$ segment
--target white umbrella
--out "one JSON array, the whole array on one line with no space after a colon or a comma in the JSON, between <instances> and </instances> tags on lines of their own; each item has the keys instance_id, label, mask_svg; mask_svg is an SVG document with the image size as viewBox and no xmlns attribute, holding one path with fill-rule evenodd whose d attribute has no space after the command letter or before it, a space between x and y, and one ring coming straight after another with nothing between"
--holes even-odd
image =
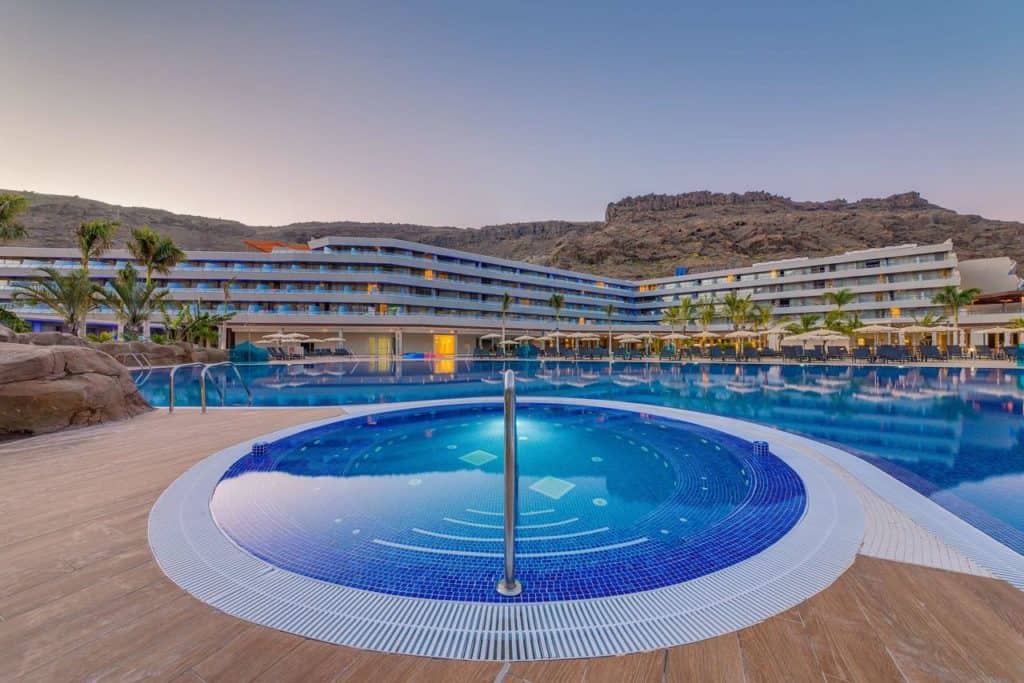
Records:
<instances>
[{"instance_id":1,"label":"white umbrella","mask_svg":"<svg viewBox=\"0 0 1024 683\"><path fill-rule=\"evenodd\" d=\"M556 331L548 333L547 336L553 339L556 338L564 338L570 336L568 333L561 332L556 330Z\"/></svg>"},{"instance_id":2,"label":"white umbrella","mask_svg":"<svg viewBox=\"0 0 1024 683\"><path fill-rule=\"evenodd\" d=\"M1003 327L993 327L980 330L977 330L978 333L983 334L1001 334L1017 332L1018 330L1013 328Z\"/></svg>"},{"instance_id":3,"label":"white umbrella","mask_svg":"<svg viewBox=\"0 0 1024 683\"><path fill-rule=\"evenodd\" d=\"M746 339L753 338L759 336L758 334L750 331L744 330L738 330L727 334L723 336L727 339Z\"/></svg>"},{"instance_id":4,"label":"white umbrella","mask_svg":"<svg viewBox=\"0 0 1024 683\"><path fill-rule=\"evenodd\" d=\"M513 340L506 340L499 342L499 345L516 345L520 342Z\"/></svg>"},{"instance_id":5,"label":"white umbrella","mask_svg":"<svg viewBox=\"0 0 1024 683\"><path fill-rule=\"evenodd\" d=\"M293 333L286 334L281 337L284 340L291 340L295 341L309 339L309 335L301 333L295 332Z\"/></svg>"},{"instance_id":6,"label":"white umbrella","mask_svg":"<svg viewBox=\"0 0 1024 683\"><path fill-rule=\"evenodd\" d=\"M578 337L581 341L599 341L603 338L599 335L595 334L589 334L589 333L582 336Z\"/></svg>"},{"instance_id":7,"label":"white umbrella","mask_svg":"<svg viewBox=\"0 0 1024 683\"><path fill-rule=\"evenodd\" d=\"M526 342L530 341L538 339L529 335L522 335L515 338L514 340L518 342Z\"/></svg>"},{"instance_id":8,"label":"white umbrella","mask_svg":"<svg viewBox=\"0 0 1024 683\"><path fill-rule=\"evenodd\" d=\"M631 335L621 335L615 339L621 343L636 343L644 341L642 338L637 336Z\"/></svg>"},{"instance_id":9,"label":"white umbrella","mask_svg":"<svg viewBox=\"0 0 1024 683\"><path fill-rule=\"evenodd\" d=\"M854 332L866 334L893 333L898 331L898 328L890 326L878 324L874 324L870 325L865 325L854 330Z\"/></svg>"},{"instance_id":10,"label":"white umbrella","mask_svg":"<svg viewBox=\"0 0 1024 683\"><path fill-rule=\"evenodd\" d=\"M657 338L657 336L650 332L647 332L636 335L642 339L645 339L652 340Z\"/></svg>"},{"instance_id":11,"label":"white umbrella","mask_svg":"<svg viewBox=\"0 0 1024 683\"><path fill-rule=\"evenodd\" d=\"M483 340L500 339L503 337L500 333L487 333L489 334L482 335L479 339Z\"/></svg>"},{"instance_id":12,"label":"white umbrella","mask_svg":"<svg viewBox=\"0 0 1024 683\"><path fill-rule=\"evenodd\" d=\"M281 332L278 332L265 335L260 339L271 341L279 341L284 340L289 338L289 336Z\"/></svg>"},{"instance_id":13,"label":"white umbrella","mask_svg":"<svg viewBox=\"0 0 1024 683\"><path fill-rule=\"evenodd\" d=\"M327 342L344 342L345 338L339 334L339 335L331 337L324 338L318 341Z\"/></svg>"},{"instance_id":14,"label":"white umbrella","mask_svg":"<svg viewBox=\"0 0 1024 683\"><path fill-rule=\"evenodd\" d=\"M673 332L663 335L661 338L665 340L678 340L685 339L688 337L684 333Z\"/></svg>"}]
</instances>

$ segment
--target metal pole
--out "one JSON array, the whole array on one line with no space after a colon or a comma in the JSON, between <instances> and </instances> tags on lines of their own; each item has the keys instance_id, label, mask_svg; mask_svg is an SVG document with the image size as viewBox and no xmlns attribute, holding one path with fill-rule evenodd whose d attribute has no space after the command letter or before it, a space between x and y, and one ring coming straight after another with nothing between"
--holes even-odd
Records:
<instances>
[{"instance_id":1,"label":"metal pole","mask_svg":"<svg viewBox=\"0 0 1024 683\"><path fill-rule=\"evenodd\" d=\"M521 585L515 577L515 529L517 521L518 478L517 463L517 438L515 388L515 373L507 369L504 373L504 577L498 582L497 589L500 594L509 597L518 596L522 591Z\"/></svg>"},{"instance_id":2,"label":"metal pole","mask_svg":"<svg viewBox=\"0 0 1024 683\"><path fill-rule=\"evenodd\" d=\"M175 397L174 388L174 369L172 369L169 374L169 414L174 412Z\"/></svg>"}]
</instances>

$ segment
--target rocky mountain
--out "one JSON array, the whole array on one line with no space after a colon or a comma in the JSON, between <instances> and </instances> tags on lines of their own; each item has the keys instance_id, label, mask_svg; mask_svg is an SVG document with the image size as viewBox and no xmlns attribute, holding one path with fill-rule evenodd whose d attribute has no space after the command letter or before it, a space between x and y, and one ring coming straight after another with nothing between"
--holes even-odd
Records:
<instances>
[{"instance_id":1,"label":"rocky mountain","mask_svg":"<svg viewBox=\"0 0 1024 683\"><path fill-rule=\"evenodd\" d=\"M69 246L72 227L85 220L113 217L128 226L146 224L171 236L186 249L240 250L244 239L276 239L299 242L324 235L384 236L560 267L622 277L653 277L671 275L676 266L699 268L735 265L796 256L824 255L850 250L914 242L933 243L952 238L961 258L1007 255L1024 262L1024 223L991 220L975 215L964 215L930 203L915 192L851 201L800 202L766 192L714 193L701 191L674 195L649 195L626 198L607 205L604 222L547 221L468 228L340 221L299 223L282 226L249 226L235 221L177 214L156 209L117 206L78 197L26 193L32 202L22 221L31 234L26 243L49 246Z\"/></svg>"}]
</instances>

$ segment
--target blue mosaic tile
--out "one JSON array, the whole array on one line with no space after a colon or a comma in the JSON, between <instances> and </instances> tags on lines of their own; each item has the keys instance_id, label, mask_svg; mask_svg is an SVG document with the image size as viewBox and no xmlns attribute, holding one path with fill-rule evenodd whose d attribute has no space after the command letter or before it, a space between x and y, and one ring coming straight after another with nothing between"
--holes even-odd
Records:
<instances>
[{"instance_id":1,"label":"blue mosaic tile","mask_svg":"<svg viewBox=\"0 0 1024 683\"><path fill-rule=\"evenodd\" d=\"M493 589L502 572L502 458L468 463L454 453L502 453L501 412L495 405L399 412L343 422L306 431L270 444L263 455L249 455L232 464L219 483L210 503L214 519L227 535L252 554L289 571L351 587L398 595L451 600L495 602L508 601ZM623 411L537 404L520 406L520 506L516 547L523 594L514 600L531 602L602 597L662 587L708 574L757 554L783 536L804 513L805 488L796 473L775 456L754 456L749 442L695 425Z\"/></svg>"}]
</instances>

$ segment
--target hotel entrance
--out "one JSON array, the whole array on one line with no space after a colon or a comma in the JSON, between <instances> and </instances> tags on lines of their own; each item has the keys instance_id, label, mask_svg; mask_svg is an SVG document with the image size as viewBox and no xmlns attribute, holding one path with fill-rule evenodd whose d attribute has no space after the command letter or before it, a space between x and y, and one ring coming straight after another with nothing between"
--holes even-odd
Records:
<instances>
[{"instance_id":1,"label":"hotel entrance","mask_svg":"<svg viewBox=\"0 0 1024 683\"><path fill-rule=\"evenodd\" d=\"M451 334L435 334L433 337L433 352L435 356L454 356L456 352L456 342L455 335Z\"/></svg>"},{"instance_id":2,"label":"hotel entrance","mask_svg":"<svg viewBox=\"0 0 1024 683\"><path fill-rule=\"evenodd\" d=\"M433 337L433 353L434 357L433 368L433 372L437 374L450 374L455 372L456 336L453 334L435 334Z\"/></svg>"}]
</instances>

